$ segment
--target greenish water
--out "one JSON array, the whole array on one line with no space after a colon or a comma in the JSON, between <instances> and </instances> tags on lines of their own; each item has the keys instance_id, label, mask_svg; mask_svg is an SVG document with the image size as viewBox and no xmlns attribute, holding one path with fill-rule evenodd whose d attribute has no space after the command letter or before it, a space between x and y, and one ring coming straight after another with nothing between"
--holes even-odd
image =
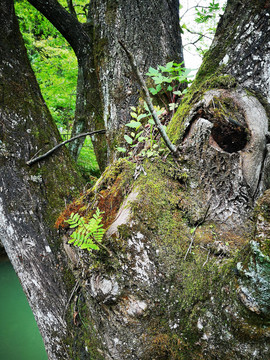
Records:
<instances>
[{"instance_id":1,"label":"greenish water","mask_svg":"<svg viewBox=\"0 0 270 360\"><path fill-rule=\"evenodd\" d=\"M11 264L7 258L0 259L0 360L48 360L44 345L32 312L26 298L16 274Z\"/></svg>"}]
</instances>

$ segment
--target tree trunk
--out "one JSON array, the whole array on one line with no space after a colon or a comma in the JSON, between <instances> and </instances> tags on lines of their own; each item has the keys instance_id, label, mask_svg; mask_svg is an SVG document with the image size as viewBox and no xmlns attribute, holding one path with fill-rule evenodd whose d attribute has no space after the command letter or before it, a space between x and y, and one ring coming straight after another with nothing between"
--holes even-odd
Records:
<instances>
[{"instance_id":1,"label":"tree trunk","mask_svg":"<svg viewBox=\"0 0 270 360\"><path fill-rule=\"evenodd\" d=\"M1 87L0 110L1 114L0 123L0 238L19 278L35 317L45 344L49 359L69 359L65 343L67 332L64 310L68 301L70 286L66 284L64 276L68 277L68 269L64 268L65 258L61 249L61 240L53 226L56 217L65 203L76 191L83 184L74 171L66 150L61 150L40 164L32 167L27 166L26 162L39 151L43 152L60 141L60 137L45 104L28 60L15 15L12 0L3 0L0 6L0 20L1 24L0 35L1 48L0 59L0 81Z\"/></svg>"},{"instance_id":2,"label":"tree trunk","mask_svg":"<svg viewBox=\"0 0 270 360\"><path fill-rule=\"evenodd\" d=\"M72 206L79 208L84 217L90 219L97 206L103 213L103 224L107 231L103 243L107 250L89 252L67 245L70 231L64 230L63 247L69 259L66 267L74 276L67 297L68 277L62 278L61 271L55 271L57 264L64 266L66 257L59 242L47 224L58 210L60 203L53 204L53 200L66 197L66 188L73 179L73 173L66 160L66 155L61 152L61 161L57 169L55 156L42 163L42 167L26 168L25 161L41 146L40 142L54 142L55 137L53 125L47 125L47 112L32 77L20 39L10 37L18 34L9 0L0 3L3 9L1 39L4 51L1 58L5 77L1 124L1 209L1 237L13 264L24 284L51 358L128 360L133 359L225 360L252 359L261 360L269 358L270 287L269 283L270 253L269 248L270 226L269 210L270 206L269 179L268 131L269 85L266 75L270 45L260 40L263 35L269 40L269 1L258 2L229 0L212 47L207 55L194 83L170 125L168 133L181 152L180 158L162 157L122 159L108 167L93 189L85 192ZM111 85L115 70L124 71L118 61L121 50L116 47L115 68L111 67L112 48L110 38L118 30L116 25L122 23L117 8L105 1L94 21L95 39L105 39L101 48L100 78L105 107L104 112L110 134L126 121L122 96L129 82L136 87L129 69L123 80L124 87ZM124 33L122 39L140 63L141 52L128 43L129 33ZM95 24L103 22L112 23L111 33L103 33ZM70 205L58 220L58 225L63 225L71 210ZM245 69L251 62L254 66L253 74L246 74ZM120 4L127 14L128 5L136 12L135 4ZM69 174L68 179L61 180L61 191L57 181L65 173ZM109 91L114 86L121 96L116 101L116 94ZM63 307L67 326L66 332L61 313ZM58 330L56 340L52 335L53 328ZM102 18L105 8L111 10ZM14 63L10 59L10 54L14 54ZM46 131L41 138L41 131L45 127Z\"/></svg>"},{"instance_id":3,"label":"tree trunk","mask_svg":"<svg viewBox=\"0 0 270 360\"><path fill-rule=\"evenodd\" d=\"M90 13L94 28L94 48L95 64L99 79L102 97L104 121L107 131L109 158L114 159L115 141L120 128L130 121L130 107L138 105L140 95L140 88L136 78L132 71L129 61L118 41L121 40L134 56L142 74L146 73L150 66L165 65L168 61L183 62L182 46L179 23L179 0L165 0L158 3L151 1L137 1L129 2L120 0L115 2L110 0L102 1L97 0L91 2Z\"/></svg>"},{"instance_id":4,"label":"tree trunk","mask_svg":"<svg viewBox=\"0 0 270 360\"><path fill-rule=\"evenodd\" d=\"M138 1L134 2L118 1L90 1L88 21L86 24L80 24L75 17L64 10L56 0L49 0L47 4L40 0L29 0L29 2L45 15L67 40L73 48L78 58L79 70L77 91L76 112L72 136L82 132L100 129L105 127L107 131L107 149L104 138L92 138L98 162L102 172L109 159L114 159L115 147L117 142L115 138L120 128L130 120L130 106L137 106L140 93L140 89L136 79L132 73L128 59L118 43L119 39L123 41L128 48L134 55L143 74L147 72L150 66L164 65L169 61L183 62L182 46L179 23L179 0L163 0L158 4L152 1ZM76 160L84 140L80 139L70 146L72 154Z\"/></svg>"},{"instance_id":5,"label":"tree trunk","mask_svg":"<svg viewBox=\"0 0 270 360\"><path fill-rule=\"evenodd\" d=\"M143 158L134 156L133 161L121 160L111 165L93 189L79 200L85 204L104 211L103 222L107 229L105 243L113 256L100 251L85 259L80 273L87 274L83 281L83 294L91 319L87 318L88 326L94 323L104 348L96 348L102 359L223 359L264 359L270 357L269 338L270 298L269 275L270 258L269 247L269 183L268 126L269 86L266 75L269 53L268 43L260 40L262 36L269 39L269 2L238 1L230 0L228 4L212 47L207 55L194 83L169 126L168 134L182 153L178 159ZM117 113L115 101L108 90L111 76L118 68L118 51L115 57L115 67L110 69L110 62L105 56L113 51L106 52L100 73L108 69L101 79L104 99L109 93L110 99L104 113L110 112L109 130L117 129L117 118L125 119L124 112ZM105 13L104 8L96 14L100 23L110 20L99 16ZM249 63L254 66L251 74L245 72ZM112 19L118 19L117 9L113 8ZM140 60L140 50L130 49ZM247 43L252 44L252 51L248 48ZM87 212L85 216L91 216L92 212Z\"/></svg>"},{"instance_id":6,"label":"tree trunk","mask_svg":"<svg viewBox=\"0 0 270 360\"><path fill-rule=\"evenodd\" d=\"M231 225L235 222L239 224L249 216L255 202L267 187L269 183L267 166L268 162L268 124L270 91L268 75L270 46L266 40L270 33L267 13L269 6L267 1L254 4L250 2L243 4L238 1L230 1L219 24L214 41L199 71L189 96L170 125L170 133L178 143L182 142L184 148L188 153L188 157L195 160L193 169L195 180L192 192L199 194L198 204L203 214L209 206L208 217L219 220ZM194 220L196 222L200 216L196 214Z\"/></svg>"}]
</instances>

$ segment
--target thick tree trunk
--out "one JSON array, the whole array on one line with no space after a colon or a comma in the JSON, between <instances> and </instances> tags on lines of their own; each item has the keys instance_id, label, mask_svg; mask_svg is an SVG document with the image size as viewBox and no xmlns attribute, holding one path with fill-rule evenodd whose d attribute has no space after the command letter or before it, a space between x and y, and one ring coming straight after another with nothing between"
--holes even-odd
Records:
<instances>
[{"instance_id":1,"label":"thick tree trunk","mask_svg":"<svg viewBox=\"0 0 270 360\"><path fill-rule=\"evenodd\" d=\"M90 218L97 207L103 212L103 223L107 230L104 243L109 251L102 250L92 253L69 246L64 236L64 248L69 258L68 265L77 281L67 297L68 277L61 279L61 271L55 272L58 261L60 268L65 262L61 244L45 224L58 208L59 203L53 205L52 198L66 197L66 187L73 178L71 167L67 169L69 176L59 188L57 182L68 163L63 152L58 170L52 170L56 165L54 156L40 168L28 169L23 163L44 141L53 142L55 138L53 125L47 125L47 109L40 105L41 99L27 64L25 53L16 37L16 48L10 48L17 33L9 1L5 0L1 5L3 12L1 39L3 43L2 66L5 74L1 124L1 215L0 236L14 265L22 279L50 355L52 359L79 358L128 360L133 359L152 360L156 359L213 360L251 359L262 360L269 358L270 278L269 223L270 194L268 189L261 198L254 213L255 200L269 187L268 124L269 88L262 63L258 62L252 74L245 76L245 51L250 63L260 55L262 61L267 64L269 53L268 45L260 41L265 32L269 39L269 1L255 2L230 0L213 45L202 66L194 83L170 125L169 134L182 153L177 161L173 157L132 160L123 159L108 167L92 191L88 191L73 204L86 218ZM117 56L125 56L119 48L112 68L112 34L122 34L118 27L122 20L117 3L104 2L94 18L95 41L105 39L101 44L100 53L104 55L99 72L105 107L104 112L110 134L126 121L123 100L126 86L137 88L129 70L123 80L124 88L112 84L114 70L124 72ZM143 68L144 62L140 51L129 43L129 34L123 32L123 39ZM110 34L95 26L103 21L112 26ZM129 5L137 15L135 4L121 4L126 14ZM247 47L249 36L253 38L253 54ZM64 307L68 326L66 330L61 313ZM68 218L70 206L60 219ZM58 329L55 341L52 336L52 329ZM46 131L42 140L39 124ZM238 46L244 58L239 60ZM6 57L14 54L14 63Z\"/></svg>"},{"instance_id":2,"label":"thick tree trunk","mask_svg":"<svg viewBox=\"0 0 270 360\"><path fill-rule=\"evenodd\" d=\"M113 1L109 0L103 1L96 0L91 2L90 13L94 28L94 46L95 64L99 78L102 97L104 122L108 132L107 136L109 145L109 158L113 158L114 153L115 139L119 133L119 129L130 120L130 107L138 105L138 100L141 95L140 88L135 75L132 70L128 58L119 43L120 39L134 56L142 74L146 73L150 66L164 65L169 61L183 62L182 46L179 23L179 0L162 0L158 4L154 1Z\"/></svg>"},{"instance_id":3,"label":"thick tree trunk","mask_svg":"<svg viewBox=\"0 0 270 360\"><path fill-rule=\"evenodd\" d=\"M0 6L0 20L1 24L0 35L0 80L1 88L0 111L0 238L20 280L35 317L45 344L49 359L68 359L65 341L67 334L67 326L64 312L68 299L70 289L63 278L64 273L68 277L68 270L64 269L65 259L61 251L61 240L53 227L54 221L64 203L76 190L82 183L74 171L66 150L61 150L40 164L32 167L27 166L26 162L39 151L43 152L60 141L60 137L48 111L45 105L32 70L30 66L15 16L12 0L3 0Z\"/></svg>"},{"instance_id":4,"label":"thick tree trunk","mask_svg":"<svg viewBox=\"0 0 270 360\"><path fill-rule=\"evenodd\" d=\"M266 40L270 35L268 12L269 6L268 1L242 3L238 1L229 1L226 11L220 22L214 41L199 71L189 96L170 125L170 133L178 143L183 142L183 147L188 153L190 159L194 158L195 163L193 170L195 181L192 192L199 194L198 204L205 204L201 209L201 214L209 207L209 217L225 222L238 222L239 224L249 216L255 202L267 187L269 183L268 175L269 139L268 126L270 92L269 79L269 44Z\"/></svg>"},{"instance_id":5,"label":"thick tree trunk","mask_svg":"<svg viewBox=\"0 0 270 360\"><path fill-rule=\"evenodd\" d=\"M107 228L105 243L114 256L109 256L100 252L84 261L81 274L88 269L83 292L91 319L88 324L94 323L103 345L103 349L97 348L102 359L219 359L226 360L247 358L262 360L270 356L269 339L270 298L269 275L270 256L269 247L269 189L265 192L254 211L256 201L269 186L268 123L268 104L269 85L266 79L264 64L268 63L270 45L261 41L261 36L269 38L269 2L240 1L230 0L213 45L194 83L169 127L169 135L182 153L177 162L173 158L137 160L137 165L125 159L117 162L107 169L93 190L80 199L83 205L91 204L91 209L97 207L104 212L104 224ZM104 98L110 98L104 113L111 114L107 125L111 131L118 128L118 118L125 119L124 111L118 113L116 109L123 109L108 90L115 71L119 70L118 57L121 50L115 47L114 68L106 55L113 52L105 51L100 71ZM97 22L121 24L117 8L105 4L97 14ZM245 72L248 60L257 67L247 76ZM140 51L127 44L140 61ZM253 53L246 47L251 35ZM113 12L107 12L107 18L101 16L106 6ZM104 30L100 38L111 37ZM123 93L127 88L124 77ZM111 34L118 30L113 27Z\"/></svg>"},{"instance_id":6,"label":"thick tree trunk","mask_svg":"<svg viewBox=\"0 0 270 360\"><path fill-rule=\"evenodd\" d=\"M183 62L182 46L179 23L179 0L163 0L158 4L153 1L136 1L131 2L123 1L90 1L88 23L84 24L79 24L76 18L64 10L56 0L50 0L46 3L40 0L29 0L29 2L45 15L52 22L72 46L78 58L79 69L75 120L72 135L74 136L80 132L90 131L103 128L107 129L107 149L104 137L100 138L93 138L94 148L101 171L108 164L108 160L114 158L115 148L115 137L122 126L130 120L130 106L137 106L140 93L140 89L135 76L132 72L128 59L118 43L119 39L123 41L128 48L134 55L143 74L147 72L150 66L164 65L169 61ZM82 138L70 146L73 157L77 158L83 143Z\"/></svg>"}]
</instances>

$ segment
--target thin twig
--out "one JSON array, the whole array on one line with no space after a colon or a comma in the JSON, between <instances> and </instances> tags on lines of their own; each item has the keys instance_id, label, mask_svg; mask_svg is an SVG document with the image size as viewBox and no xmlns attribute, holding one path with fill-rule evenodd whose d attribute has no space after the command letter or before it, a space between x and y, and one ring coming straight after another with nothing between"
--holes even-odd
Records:
<instances>
[{"instance_id":1,"label":"thin twig","mask_svg":"<svg viewBox=\"0 0 270 360\"><path fill-rule=\"evenodd\" d=\"M176 156L178 155L177 147L174 145L172 143L168 137L158 117L153 105L148 89L144 80L137 66L134 58L130 51L129 51L121 40L119 40L118 39L119 43L126 53L129 60L132 68L143 91L145 96L145 100L147 104L158 130L162 137L166 145L172 153Z\"/></svg>"},{"instance_id":2,"label":"thin twig","mask_svg":"<svg viewBox=\"0 0 270 360\"><path fill-rule=\"evenodd\" d=\"M192 248L195 237L195 234L198 227L204 223L207 217L210 206L210 200L209 200L207 209L206 210L203 218L196 226L194 230L193 235L191 239L190 244L184 258L185 261L187 257L187 256L191 249Z\"/></svg>"},{"instance_id":3,"label":"thin twig","mask_svg":"<svg viewBox=\"0 0 270 360\"><path fill-rule=\"evenodd\" d=\"M200 224L196 225L195 230L194 229L193 235L191 239L190 244L185 255L184 260L185 261L187 257L187 256L191 249L194 241L195 235L195 233L199 225Z\"/></svg>"},{"instance_id":4,"label":"thin twig","mask_svg":"<svg viewBox=\"0 0 270 360\"><path fill-rule=\"evenodd\" d=\"M40 156L30 160L25 163L30 166L31 165L37 162L42 160L51 154L55 151L62 146L79 138L82 137L89 135L100 134L104 133L107 131L105 129L99 130L98 130L77 135L57 145L53 148L44 154Z\"/></svg>"},{"instance_id":5,"label":"thin twig","mask_svg":"<svg viewBox=\"0 0 270 360\"><path fill-rule=\"evenodd\" d=\"M188 32L194 35L199 35L201 40L202 37L208 38L206 39L212 40L212 38L204 34L197 32L191 31L193 30L186 29ZM192 44L194 43L188 43L190 44L185 44L187 45Z\"/></svg>"},{"instance_id":6,"label":"thin twig","mask_svg":"<svg viewBox=\"0 0 270 360\"><path fill-rule=\"evenodd\" d=\"M74 287L73 288L70 296L68 300L64 310L63 313L62 320L64 320L65 315L69 304L75 292L75 290L76 292L80 284L80 280L77 280Z\"/></svg>"},{"instance_id":7,"label":"thin twig","mask_svg":"<svg viewBox=\"0 0 270 360\"><path fill-rule=\"evenodd\" d=\"M209 249L207 256L207 257L205 261L202 266L203 268L205 266L208 260L210 254L210 250Z\"/></svg>"}]
</instances>

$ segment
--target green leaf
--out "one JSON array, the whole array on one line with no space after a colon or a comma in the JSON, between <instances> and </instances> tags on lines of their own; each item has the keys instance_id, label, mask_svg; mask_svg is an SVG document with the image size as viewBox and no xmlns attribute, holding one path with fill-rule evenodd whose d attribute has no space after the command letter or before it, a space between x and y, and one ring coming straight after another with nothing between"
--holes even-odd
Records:
<instances>
[{"instance_id":1,"label":"green leaf","mask_svg":"<svg viewBox=\"0 0 270 360\"><path fill-rule=\"evenodd\" d=\"M141 131L135 136L135 141L139 136L140 138L141 134L145 131L143 130Z\"/></svg>"},{"instance_id":2,"label":"green leaf","mask_svg":"<svg viewBox=\"0 0 270 360\"><path fill-rule=\"evenodd\" d=\"M149 151L148 149L146 154L149 159L153 154L154 156L154 151L150 150Z\"/></svg>"},{"instance_id":3,"label":"green leaf","mask_svg":"<svg viewBox=\"0 0 270 360\"><path fill-rule=\"evenodd\" d=\"M138 138L138 142L142 142L146 140L146 137L141 136Z\"/></svg>"},{"instance_id":4,"label":"green leaf","mask_svg":"<svg viewBox=\"0 0 270 360\"><path fill-rule=\"evenodd\" d=\"M130 114L133 118L137 119L137 115L138 117L137 113L133 112L130 113Z\"/></svg>"},{"instance_id":5,"label":"green leaf","mask_svg":"<svg viewBox=\"0 0 270 360\"><path fill-rule=\"evenodd\" d=\"M98 246L95 244L90 244L92 245L88 247L94 250L99 250L100 249L99 246Z\"/></svg>"},{"instance_id":6,"label":"green leaf","mask_svg":"<svg viewBox=\"0 0 270 360\"><path fill-rule=\"evenodd\" d=\"M136 121L132 120L131 122L126 124L125 126L132 128L135 128L136 129L140 127L141 125L142 124L138 121Z\"/></svg>"},{"instance_id":7,"label":"green leaf","mask_svg":"<svg viewBox=\"0 0 270 360\"><path fill-rule=\"evenodd\" d=\"M132 137L131 139L128 135L124 135L124 139L125 139L127 143L131 145L133 142Z\"/></svg>"},{"instance_id":8,"label":"green leaf","mask_svg":"<svg viewBox=\"0 0 270 360\"><path fill-rule=\"evenodd\" d=\"M87 249L91 246L88 244L83 244L79 247L82 249Z\"/></svg>"},{"instance_id":9,"label":"green leaf","mask_svg":"<svg viewBox=\"0 0 270 360\"><path fill-rule=\"evenodd\" d=\"M144 114L140 114L138 117L138 120L140 120L148 116L149 115L142 113Z\"/></svg>"},{"instance_id":10,"label":"green leaf","mask_svg":"<svg viewBox=\"0 0 270 360\"><path fill-rule=\"evenodd\" d=\"M174 111L178 106L178 104L174 103L170 103L169 105L169 109L170 111Z\"/></svg>"},{"instance_id":11,"label":"green leaf","mask_svg":"<svg viewBox=\"0 0 270 360\"><path fill-rule=\"evenodd\" d=\"M148 71L148 73L146 73L146 75L151 76L158 74L160 72L158 70L151 67L150 67Z\"/></svg>"},{"instance_id":12,"label":"green leaf","mask_svg":"<svg viewBox=\"0 0 270 360\"><path fill-rule=\"evenodd\" d=\"M118 147L115 149L119 152L125 153L127 150L126 148L122 147Z\"/></svg>"},{"instance_id":13,"label":"green leaf","mask_svg":"<svg viewBox=\"0 0 270 360\"><path fill-rule=\"evenodd\" d=\"M154 88L149 88L149 92L150 91L152 95L156 95L159 91Z\"/></svg>"},{"instance_id":14,"label":"green leaf","mask_svg":"<svg viewBox=\"0 0 270 360\"><path fill-rule=\"evenodd\" d=\"M195 232L196 228L197 227L193 227L190 231L190 234L193 234Z\"/></svg>"}]
</instances>

